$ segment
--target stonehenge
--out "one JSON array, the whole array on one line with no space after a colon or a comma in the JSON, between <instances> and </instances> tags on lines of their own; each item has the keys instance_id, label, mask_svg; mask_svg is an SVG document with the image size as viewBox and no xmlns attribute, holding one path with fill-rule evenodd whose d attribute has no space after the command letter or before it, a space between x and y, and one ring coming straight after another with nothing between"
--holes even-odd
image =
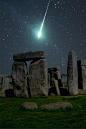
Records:
<instances>
[{"instance_id":1,"label":"stonehenge","mask_svg":"<svg viewBox=\"0 0 86 129\"><path fill-rule=\"evenodd\" d=\"M21 53L13 55L13 59L14 61L12 67L12 71L11 75L0 75L2 86L1 84L0 91L0 96L7 97L24 97L28 98L35 97L48 97L48 95L77 95L79 90L79 89L86 90L86 60L77 60L75 52L71 51L69 52L67 66L67 74L61 74L60 71L60 67L47 67L46 56L45 52L43 51L34 51L36 52L31 52ZM63 83L62 78L63 76L67 76L67 86L65 87ZM12 78L12 87L10 88L9 82L9 78ZM30 61L30 65L29 66L27 65L27 61Z\"/></svg>"}]
</instances>

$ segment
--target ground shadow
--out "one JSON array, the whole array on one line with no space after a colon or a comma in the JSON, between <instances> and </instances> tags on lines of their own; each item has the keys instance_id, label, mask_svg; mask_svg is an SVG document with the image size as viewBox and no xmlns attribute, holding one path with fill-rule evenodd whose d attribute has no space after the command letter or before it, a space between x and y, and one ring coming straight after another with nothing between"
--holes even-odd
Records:
<instances>
[{"instance_id":1,"label":"ground shadow","mask_svg":"<svg viewBox=\"0 0 86 129\"><path fill-rule=\"evenodd\" d=\"M14 93L13 89L7 89L9 90L5 90L5 93L6 97L10 97L10 98L14 97Z\"/></svg>"}]
</instances>

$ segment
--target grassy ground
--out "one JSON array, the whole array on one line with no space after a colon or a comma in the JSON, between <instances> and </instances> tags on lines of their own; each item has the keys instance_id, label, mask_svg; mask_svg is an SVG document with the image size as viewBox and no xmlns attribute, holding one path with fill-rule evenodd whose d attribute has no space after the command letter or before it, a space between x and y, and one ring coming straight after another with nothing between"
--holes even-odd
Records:
<instances>
[{"instance_id":1,"label":"grassy ground","mask_svg":"<svg viewBox=\"0 0 86 129\"><path fill-rule=\"evenodd\" d=\"M0 128L86 128L86 95L82 96L77 97L79 98L64 99L64 96L50 96L47 98L33 98L29 99L25 98L6 98L0 97ZM67 109L49 110L41 110L40 108L38 109L30 110L26 110L22 108L21 104L25 102L36 102L38 106L49 103L58 102L68 102L72 103L73 107L73 109L67 108Z\"/></svg>"},{"instance_id":2,"label":"grassy ground","mask_svg":"<svg viewBox=\"0 0 86 129\"><path fill-rule=\"evenodd\" d=\"M63 82L64 87L67 87L67 82Z\"/></svg>"}]
</instances>

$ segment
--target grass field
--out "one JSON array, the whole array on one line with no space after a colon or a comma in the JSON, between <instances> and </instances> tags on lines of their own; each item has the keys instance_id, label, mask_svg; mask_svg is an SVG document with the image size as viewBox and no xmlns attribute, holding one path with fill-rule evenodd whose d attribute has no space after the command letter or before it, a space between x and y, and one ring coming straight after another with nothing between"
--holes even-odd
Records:
<instances>
[{"instance_id":1,"label":"grass field","mask_svg":"<svg viewBox=\"0 0 86 129\"><path fill-rule=\"evenodd\" d=\"M64 96L50 96L47 98L29 98L31 99L23 98L8 98L0 97L0 128L86 128L86 95L82 96L80 96L77 98L65 99ZM26 110L20 105L25 102L33 102L37 103L38 107L41 105L49 103L58 102L69 102L73 105L73 109L68 108L66 109L61 109L63 108L56 110L43 110L39 108L38 109L30 110Z\"/></svg>"}]
</instances>

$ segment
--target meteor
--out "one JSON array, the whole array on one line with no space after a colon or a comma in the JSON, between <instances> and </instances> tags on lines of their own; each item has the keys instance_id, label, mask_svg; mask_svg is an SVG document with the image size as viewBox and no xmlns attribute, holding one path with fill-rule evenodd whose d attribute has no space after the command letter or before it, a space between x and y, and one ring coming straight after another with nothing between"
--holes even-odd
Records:
<instances>
[{"instance_id":1,"label":"meteor","mask_svg":"<svg viewBox=\"0 0 86 129\"><path fill-rule=\"evenodd\" d=\"M41 26L40 30L38 34L38 40L40 38L42 29L44 24L45 19L47 14L48 8L49 8L50 0L49 0L46 10L43 20Z\"/></svg>"}]
</instances>

